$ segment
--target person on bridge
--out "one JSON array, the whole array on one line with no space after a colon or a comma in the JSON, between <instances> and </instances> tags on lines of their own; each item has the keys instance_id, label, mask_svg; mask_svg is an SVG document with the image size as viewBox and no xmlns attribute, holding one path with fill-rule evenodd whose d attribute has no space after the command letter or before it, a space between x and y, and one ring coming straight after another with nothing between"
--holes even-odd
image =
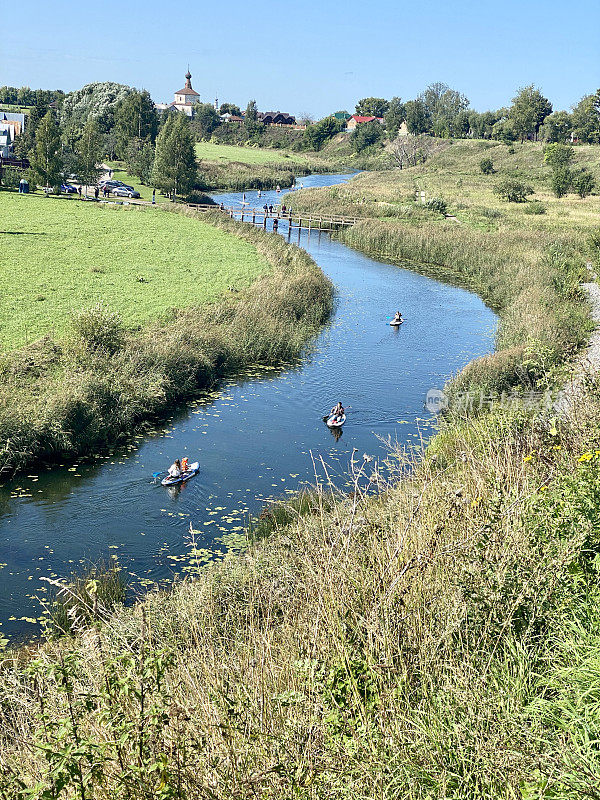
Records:
<instances>
[{"instance_id":1,"label":"person on bridge","mask_svg":"<svg viewBox=\"0 0 600 800\"><path fill-rule=\"evenodd\" d=\"M265 214L268 214L269 212L269 208L267 204L265 203L263 207Z\"/></svg>"},{"instance_id":2,"label":"person on bridge","mask_svg":"<svg viewBox=\"0 0 600 800\"><path fill-rule=\"evenodd\" d=\"M282 214L285 215L286 213L286 206L284 203L281 208Z\"/></svg>"}]
</instances>

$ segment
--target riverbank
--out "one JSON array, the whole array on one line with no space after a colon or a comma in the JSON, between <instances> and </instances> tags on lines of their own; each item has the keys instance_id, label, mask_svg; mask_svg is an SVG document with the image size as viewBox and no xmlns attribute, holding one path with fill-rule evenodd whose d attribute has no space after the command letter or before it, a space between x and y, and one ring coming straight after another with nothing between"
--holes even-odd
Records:
<instances>
[{"instance_id":1,"label":"riverbank","mask_svg":"<svg viewBox=\"0 0 600 800\"><path fill-rule=\"evenodd\" d=\"M84 246L67 279L53 287L62 316L47 320L56 326L57 336L47 335L26 347L5 354L2 365L3 389L0 405L0 472L11 472L40 461L62 460L95 452L132 436L143 423L171 412L181 400L215 384L227 374L251 364L275 365L295 359L329 314L332 306L332 287L305 252L248 225L239 225L219 214L194 218L194 213L179 207L167 210L132 208L101 209L54 199L31 198L35 202L65 208L101 224L106 213L112 214L111 221L130 230L124 253L92 270ZM156 236L163 227L180 241L175 247L192 248L158 273L151 266L165 257L163 252L153 254L152 239L145 238L145 251L135 263L121 264L137 240L137 221L143 227L148 220ZM106 296L105 283L114 302L95 306L87 301ZM97 241L87 238L95 262ZM61 247L65 249L69 231L62 229ZM19 331L16 318L12 322L12 331ZM71 317L71 309L83 309ZM32 301L29 292L22 302Z\"/></svg>"},{"instance_id":2,"label":"riverbank","mask_svg":"<svg viewBox=\"0 0 600 800\"><path fill-rule=\"evenodd\" d=\"M472 364L453 383L451 392L495 394L517 387L522 390L558 388L568 373L559 371L583 345L593 327L583 284L587 279L586 260L599 258L594 238L600 206L599 196L554 198L548 190L552 171L544 165L542 146L532 142L511 147L495 142L462 141L451 144L419 167L358 176L345 186L297 193L294 199L294 211L320 211L364 217L363 221L337 234L343 242L372 256L404 264L414 264L417 270L466 287L478 293L501 316L495 355ZM534 195L529 203L505 203L493 192L496 185L509 175L532 184ZM575 148L575 165L598 171L595 147ZM482 174L479 164L483 156L490 158L496 169L493 175Z\"/></svg>"},{"instance_id":3,"label":"riverbank","mask_svg":"<svg viewBox=\"0 0 600 800\"><path fill-rule=\"evenodd\" d=\"M348 495L324 493L271 518L272 533L265 541L248 541L244 553L204 567L205 551L191 550L193 579L130 608L111 612L89 603L98 625L84 625L76 635L43 646L32 669L24 669L29 654L9 654L0 677L6 701L2 722L2 766L7 786L53 787L49 763L68 764L65 782L74 787L84 773L94 791L148 794L167 789L175 797L299 797L518 798L529 800L552 794L570 800L593 793L600 768L595 741L600 722L595 699L600 681L600 646L598 538L600 420L598 383L591 381L578 401L577 416L561 421L543 408L544 392L562 380L557 367L577 344L557 337L550 357L526 339L517 349L470 366L453 386L499 386L499 376L507 375L506 387L528 386L528 396L482 394L484 402L464 406L448 418L409 478L390 486L368 457L355 457L354 482ZM542 249L504 279L513 258L525 259L536 238L513 240L514 249L492 258L502 239L494 236L476 261L483 239L427 210L426 240L437 222L442 232L432 246L448 276L462 243L443 226L465 232L463 279L488 285L505 320L512 303L519 303L521 336L530 314L533 330L544 331L540 303L557 298L587 326L578 298L583 240L563 238L555 261ZM384 228L386 248L403 247L400 235ZM365 477L382 492L367 498L359 489ZM399 454L401 474L409 457ZM530 347L529 361L519 347Z\"/></svg>"}]
</instances>

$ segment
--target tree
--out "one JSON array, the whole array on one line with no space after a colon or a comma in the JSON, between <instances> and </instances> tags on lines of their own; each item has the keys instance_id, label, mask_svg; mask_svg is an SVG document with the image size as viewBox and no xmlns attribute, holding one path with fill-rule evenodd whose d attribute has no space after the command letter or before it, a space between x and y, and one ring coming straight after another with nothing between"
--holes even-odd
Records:
<instances>
[{"instance_id":1,"label":"tree","mask_svg":"<svg viewBox=\"0 0 600 800\"><path fill-rule=\"evenodd\" d=\"M469 99L457 91L452 89L445 83L438 82L428 86L420 98L424 104L431 121L435 135L441 137L460 136L468 132L468 117L463 114L469 106Z\"/></svg>"},{"instance_id":2,"label":"tree","mask_svg":"<svg viewBox=\"0 0 600 800\"><path fill-rule=\"evenodd\" d=\"M507 177L498 183L493 189L494 193L503 199L509 202L525 202L528 195L534 194L532 187L525 184L514 178Z\"/></svg>"},{"instance_id":3,"label":"tree","mask_svg":"<svg viewBox=\"0 0 600 800\"><path fill-rule=\"evenodd\" d=\"M194 107L194 116L192 124L192 128L197 134L199 138L204 139L209 138L212 133L221 123L219 116L213 105L206 103L197 103Z\"/></svg>"},{"instance_id":4,"label":"tree","mask_svg":"<svg viewBox=\"0 0 600 800\"><path fill-rule=\"evenodd\" d=\"M21 158L25 158L34 145L37 128L41 121L48 112L47 103L39 103L35 104L30 110L27 119L25 130L16 138L15 149L16 155Z\"/></svg>"},{"instance_id":5,"label":"tree","mask_svg":"<svg viewBox=\"0 0 600 800\"><path fill-rule=\"evenodd\" d=\"M600 143L600 89L594 94L584 96L573 110L572 120L573 124L573 130L578 139L587 143Z\"/></svg>"},{"instance_id":6,"label":"tree","mask_svg":"<svg viewBox=\"0 0 600 800\"><path fill-rule=\"evenodd\" d=\"M195 156L193 138L188 118L181 113L170 117L161 130L156 143L156 153L152 173L152 182L165 193L171 195L174 202L178 194L186 194L194 185L197 179L197 168Z\"/></svg>"},{"instance_id":7,"label":"tree","mask_svg":"<svg viewBox=\"0 0 600 800\"><path fill-rule=\"evenodd\" d=\"M495 170L494 169L493 162L491 158L487 157L481 160L479 165L482 173L486 175L493 174Z\"/></svg>"},{"instance_id":8,"label":"tree","mask_svg":"<svg viewBox=\"0 0 600 800\"><path fill-rule=\"evenodd\" d=\"M358 101L355 108L356 115L365 116L383 117L389 108L389 102L383 98L369 97Z\"/></svg>"},{"instance_id":9,"label":"tree","mask_svg":"<svg viewBox=\"0 0 600 800\"><path fill-rule=\"evenodd\" d=\"M572 146L561 143L549 143L544 150L544 161L554 170L561 169L568 166L574 158L574 150Z\"/></svg>"},{"instance_id":10,"label":"tree","mask_svg":"<svg viewBox=\"0 0 600 800\"><path fill-rule=\"evenodd\" d=\"M488 111L481 113L474 111L468 111L467 116L470 133L474 138L483 139L492 139L493 127L499 120L499 116L497 112Z\"/></svg>"},{"instance_id":11,"label":"tree","mask_svg":"<svg viewBox=\"0 0 600 800\"><path fill-rule=\"evenodd\" d=\"M75 150L77 158L77 171L80 181L86 187L86 197L88 186L96 184L102 171L99 165L102 160L103 152L103 138L98 125L95 119L92 116L85 124L81 137L77 143Z\"/></svg>"},{"instance_id":12,"label":"tree","mask_svg":"<svg viewBox=\"0 0 600 800\"><path fill-rule=\"evenodd\" d=\"M100 131L105 134L113 128L115 109L126 96L133 91L131 87L112 82L90 83L76 91L65 95L60 114L60 123L67 136L73 141L79 137L87 120L91 117L97 121Z\"/></svg>"},{"instance_id":13,"label":"tree","mask_svg":"<svg viewBox=\"0 0 600 800\"><path fill-rule=\"evenodd\" d=\"M573 123L571 115L565 111L558 111L547 116L541 129L541 133L544 140L551 143L563 143L567 141L571 132L573 127Z\"/></svg>"},{"instance_id":14,"label":"tree","mask_svg":"<svg viewBox=\"0 0 600 800\"><path fill-rule=\"evenodd\" d=\"M402 123L406 120L406 109L400 97L393 97L389 103L388 109L384 115L384 121L387 134L390 140L393 140L396 136Z\"/></svg>"},{"instance_id":15,"label":"tree","mask_svg":"<svg viewBox=\"0 0 600 800\"><path fill-rule=\"evenodd\" d=\"M114 110L114 130L117 141L117 153L122 159L127 152L130 142L135 139L154 142L158 132L158 116L150 95L146 90L138 91L134 89L119 101Z\"/></svg>"},{"instance_id":16,"label":"tree","mask_svg":"<svg viewBox=\"0 0 600 800\"><path fill-rule=\"evenodd\" d=\"M142 184L148 185L150 183L155 155L155 148L151 141L146 141L138 139L134 139L129 145L125 161L129 173L138 177Z\"/></svg>"},{"instance_id":17,"label":"tree","mask_svg":"<svg viewBox=\"0 0 600 800\"><path fill-rule=\"evenodd\" d=\"M39 184L47 188L60 186L62 165L60 132L52 112L48 111L39 124L36 132L34 149L29 153L30 167L30 180L34 185Z\"/></svg>"},{"instance_id":18,"label":"tree","mask_svg":"<svg viewBox=\"0 0 600 800\"><path fill-rule=\"evenodd\" d=\"M247 105L245 115L245 122L256 122L258 118L258 112L257 105L255 100L250 100Z\"/></svg>"},{"instance_id":19,"label":"tree","mask_svg":"<svg viewBox=\"0 0 600 800\"><path fill-rule=\"evenodd\" d=\"M551 186L554 193L557 198L560 198L567 194L571 188L573 176L569 167L567 166L562 166L552 172Z\"/></svg>"},{"instance_id":20,"label":"tree","mask_svg":"<svg viewBox=\"0 0 600 800\"><path fill-rule=\"evenodd\" d=\"M345 122L335 119L332 115L318 122L313 125L309 125L304 132L303 137L306 148L318 152L326 141L332 138L342 130L345 126Z\"/></svg>"},{"instance_id":21,"label":"tree","mask_svg":"<svg viewBox=\"0 0 600 800\"><path fill-rule=\"evenodd\" d=\"M593 190L595 186L595 181L593 176L589 171L583 168L572 175L571 184L573 190L583 199L589 195Z\"/></svg>"},{"instance_id":22,"label":"tree","mask_svg":"<svg viewBox=\"0 0 600 800\"><path fill-rule=\"evenodd\" d=\"M425 103L422 99L418 98L411 101L406 101L405 106L406 120L408 129L411 134L416 135L427 133L431 130L431 119Z\"/></svg>"},{"instance_id":23,"label":"tree","mask_svg":"<svg viewBox=\"0 0 600 800\"><path fill-rule=\"evenodd\" d=\"M355 152L359 153L378 144L384 136L384 129L380 122L373 120L358 125L351 134L350 141Z\"/></svg>"},{"instance_id":24,"label":"tree","mask_svg":"<svg viewBox=\"0 0 600 800\"><path fill-rule=\"evenodd\" d=\"M530 135L534 135L536 139L540 128L544 120L552 111L552 106L548 99L543 96L532 84L520 89L512 101L512 105L509 112L509 118L512 122L518 137L523 141Z\"/></svg>"},{"instance_id":25,"label":"tree","mask_svg":"<svg viewBox=\"0 0 600 800\"><path fill-rule=\"evenodd\" d=\"M237 105L230 103L222 103L219 109L219 115L230 114L236 116L241 116L241 109Z\"/></svg>"},{"instance_id":26,"label":"tree","mask_svg":"<svg viewBox=\"0 0 600 800\"><path fill-rule=\"evenodd\" d=\"M437 151L444 148L446 146L427 135L420 135L416 136L397 136L395 140L388 146L388 150L397 167L401 169L423 163Z\"/></svg>"}]
</instances>

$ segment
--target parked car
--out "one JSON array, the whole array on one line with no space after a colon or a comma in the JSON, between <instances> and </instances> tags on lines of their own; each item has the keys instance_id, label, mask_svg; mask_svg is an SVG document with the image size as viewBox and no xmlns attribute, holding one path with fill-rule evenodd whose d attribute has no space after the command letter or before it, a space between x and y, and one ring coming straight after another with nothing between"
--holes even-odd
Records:
<instances>
[{"instance_id":1,"label":"parked car","mask_svg":"<svg viewBox=\"0 0 600 800\"><path fill-rule=\"evenodd\" d=\"M131 187L124 185L112 189L112 194L115 196L134 198L140 198L140 193L135 190Z\"/></svg>"},{"instance_id":2,"label":"parked car","mask_svg":"<svg viewBox=\"0 0 600 800\"><path fill-rule=\"evenodd\" d=\"M110 189L126 185L122 182L117 180L101 180L98 185L101 190L105 186Z\"/></svg>"},{"instance_id":3,"label":"parked car","mask_svg":"<svg viewBox=\"0 0 600 800\"><path fill-rule=\"evenodd\" d=\"M72 185L67 183L63 183L60 187L61 192L64 193L70 194L75 193L78 191L76 187Z\"/></svg>"}]
</instances>

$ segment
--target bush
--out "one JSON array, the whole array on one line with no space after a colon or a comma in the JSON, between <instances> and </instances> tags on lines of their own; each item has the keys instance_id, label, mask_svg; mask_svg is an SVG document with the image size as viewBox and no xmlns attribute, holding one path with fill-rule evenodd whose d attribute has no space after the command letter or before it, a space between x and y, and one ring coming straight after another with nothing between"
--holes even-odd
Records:
<instances>
[{"instance_id":1,"label":"bush","mask_svg":"<svg viewBox=\"0 0 600 800\"><path fill-rule=\"evenodd\" d=\"M595 186L595 181L593 175L584 168L572 175L571 185L573 190L583 199L591 193Z\"/></svg>"},{"instance_id":2,"label":"bush","mask_svg":"<svg viewBox=\"0 0 600 800\"><path fill-rule=\"evenodd\" d=\"M71 322L71 329L75 346L79 345L85 350L96 353L114 354L123 345L124 331L120 315L110 310L100 302L89 309L83 309L74 313Z\"/></svg>"},{"instance_id":3,"label":"bush","mask_svg":"<svg viewBox=\"0 0 600 800\"><path fill-rule=\"evenodd\" d=\"M572 160L574 156L573 146L560 143L551 143L546 146L544 150L544 161L554 170L566 168Z\"/></svg>"},{"instance_id":4,"label":"bush","mask_svg":"<svg viewBox=\"0 0 600 800\"><path fill-rule=\"evenodd\" d=\"M573 177L569 167L562 167L562 168L555 170L552 176L551 183L552 190L557 198L560 198L567 194L571 188Z\"/></svg>"},{"instance_id":5,"label":"bush","mask_svg":"<svg viewBox=\"0 0 600 800\"><path fill-rule=\"evenodd\" d=\"M492 159L488 157L482 159L479 164L481 172L486 175L492 174L495 172Z\"/></svg>"},{"instance_id":6,"label":"bush","mask_svg":"<svg viewBox=\"0 0 600 800\"><path fill-rule=\"evenodd\" d=\"M447 205L446 201L438 197L430 198L424 203L425 208L431 211L437 212L441 214L445 215L447 211Z\"/></svg>"},{"instance_id":7,"label":"bush","mask_svg":"<svg viewBox=\"0 0 600 800\"><path fill-rule=\"evenodd\" d=\"M546 207L541 201L535 200L528 203L523 212L530 215L540 215L546 213Z\"/></svg>"},{"instance_id":8,"label":"bush","mask_svg":"<svg viewBox=\"0 0 600 800\"><path fill-rule=\"evenodd\" d=\"M534 194L531 186L525 184L514 178L505 178L496 185L493 190L499 197L509 202L525 202L528 195Z\"/></svg>"}]
</instances>

